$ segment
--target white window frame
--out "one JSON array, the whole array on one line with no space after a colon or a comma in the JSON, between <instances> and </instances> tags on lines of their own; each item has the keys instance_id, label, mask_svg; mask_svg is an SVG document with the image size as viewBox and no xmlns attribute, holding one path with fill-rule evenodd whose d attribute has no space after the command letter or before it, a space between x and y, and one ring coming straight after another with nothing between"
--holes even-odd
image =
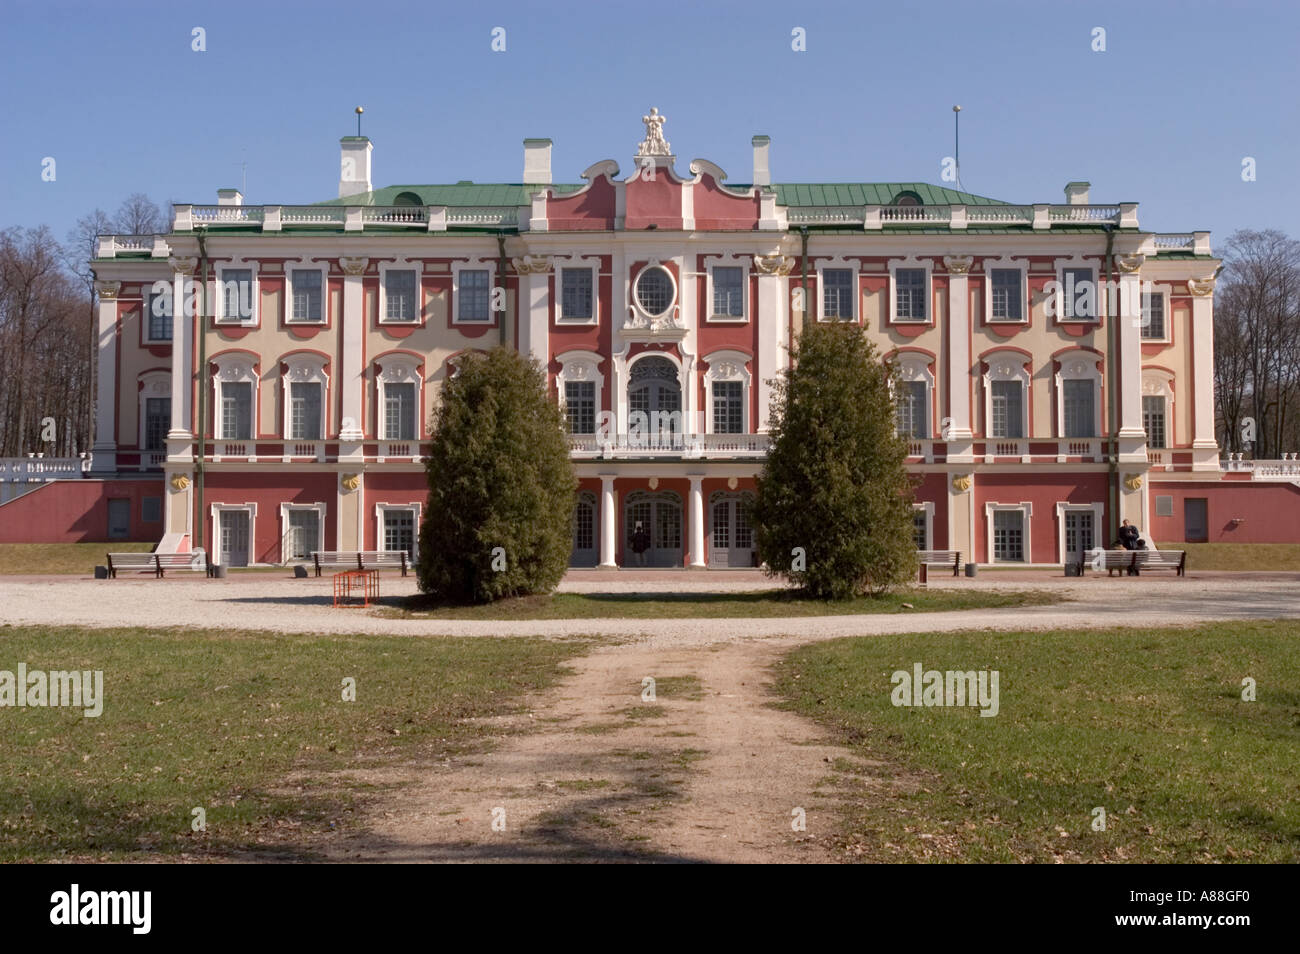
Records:
<instances>
[{"instance_id":1,"label":"white window frame","mask_svg":"<svg viewBox=\"0 0 1300 954\"><path fill-rule=\"evenodd\" d=\"M1103 263L1077 255L1066 258L1056 258L1054 263L1057 286L1054 298L1055 315L1054 322L1060 324L1101 325L1109 307L1108 303L1103 301L1101 267ZM1064 316L1065 288L1065 273L1066 269L1090 269L1093 275L1095 316L1091 318L1069 317Z\"/></svg>"},{"instance_id":2,"label":"white window frame","mask_svg":"<svg viewBox=\"0 0 1300 954\"><path fill-rule=\"evenodd\" d=\"M217 370L213 377L213 426L214 440L227 441L247 440L254 441L259 437L260 377L253 371L254 361L241 354L219 356L212 361L217 365ZM250 409L250 438L229 437L224 434L222 406L223 388L226 383L252 383L252 391Z\"/></svg>"},{"instance_id":3,"label":"white window frame","mask_svg":"<svg viewBox=\"0 0 1300 954\"><path fill-rule=\"evenodd\" d=\"M1057 362L1059 367L1054 376L1054 383L1056 402L1056 434L1059 439L1066 439L1064 424L1065 417L1064 396L1064 381L1069 380L1087 380L1093 382L1093 434L1084 437L1068 438L1074 440L1097 439L1102 436L1101 428L1103 391L1102 386L1102 373L1096 366L1101 357L1090 352L1074 351L1058 357Z\"/></svg>"},{"instance_id":4,"label":"white window frame","mask_svg":"<svg viewBox=\"0 0 1300 954\"><path fill-rule=\"evenodd\" d=\"M565 406L566 383L571 382L592 382L595 386L595 415L596 435L582 435L587 437L600 435L601 416L604 410L603 401L603 393L605 377L598 369L604 359L597 353L584 350L573 350L554 356L561 365L556 377L557 387L557 398L562 411Z\"/></svg>"},{"instance_id":5,"label":"white window frame","mask_svg":"<svg viewBox=\"0 0 1300 954\"><path fill-rule=\"evenodd\" d=\"M1058 562L1065 564L1068 555L1065 549L1065 515L1067 511L1084 512L1090 511L1093 515L1093 525L1094 549L1103 548L1104 532L1103 518L1105 505L1101 502L1097 502L1082 504L1074 504L1063 502L1057 502L1055 506L1057 527L1057 550Z\"/></svg>"},{"instance_id":6,"label":"white window frame","mask_svg":"<svg viewBox=\"0 0 1300 954\"><path fill-rule=\"evenodd\" d=\"M924 550L933 550L935 503L931 501L924 502L913 502L912 507L913 511L924 511L926 523L925 540Z\"/></svg>"},{"instance_id":7,"label":"white window frame","mask_svg":"<svg viewBox=\"0 0 1300 954\"><path fill-rule=\"evenodd\" d=\"M425 325L426 317L425 298L423 288L423 273L421 263L400 259L392 262L381 262L378 267L379 281L376 318L379 325L388 325L400 327L416 327ZM412 320L393 319L387 318L387 276L390 271L414 271L416 278L415 288L416 292L415 315Z\"/></svg>"},{"instance_id":8,"label":"white window frame","mask_svg":"<svg viewBox=\"0 0 1300 954\"><path fill-rule=\"evenodd\" d=\"M1031 524L1033 506L1031 502L1022 502L1014 504L1007 504L988 502L985 507L987 564L993 565L1032 565ZM1024 559L1020 561L1003 561L999 564L995 559L994 522L995 511L1022 511L1022 530Z\"/></svg>"},{"instance_id":9,"label":"white window frame","mask_svg":"<svg viewBox=\"0 0 1300 954\"><path fill-rule=\"evenodd\" d=\"M492 301L496 284L496 260L489 258L479 258L472 261L456 262L452 264L452 295L449 307L452 325L485 328L495 327L499 321L501 313L493 311ZM487 318L483 320L471 319L460 319L459 314L461 275L464 271L486 271L488 275L488 309Z\"/></svg>"},{"instance_id":10,"label":"white window frame","mask_svg":"<svg viewBox=\"0 0 1300 954\"><path fill-rule=\"evenodd\" d=\"M286 554L286 542L289 529L289 511L313 511L317 513L318 527L318 545L320 549L325 549L325 518L328 504L322 502L307 504L281 503L279 507L279 535L280 565L287 566L290 562ZM312 558L308 557L307 562Z\"/></svg>"},{"instance_id":11,"label":"white window frame","mask_svg":"<svg viewBox=\"0 0 1300 954\"><path fill-rule=\"evenodd\" d=\"M138 410L138 423L137 446L143 454L161 452L146 450L147 428L146 412L148 399L166 398L171 400L171 376L169 371L155 370L140 375L138 379L139 383ZM162 452L166 454L167 444L165 431ZM167 432L171 430L171 422L169 418Z\"/></svg>"},{"instance_id":12,"label":"white window frame","mask_svg":"<svg viewBox=\"0 0 1300 954\"><path fill-rule=\"evenodd\" d=\"M284 264L285 282L285 305L284 320L286 325L305 326L323 326L328 324L329 312L328 266L309 262L304 259L296 262L287 260ZM293 314L293 301L294 297L293 276L294 271L318 271L321 276L321 300L320 317L316 319L294 319Z\"/></svg>"},{"instance_id":13,"label":"white window frame","mask_svg":"<svg viewBox=\"0 0 1300 954\"><path fill-rule=\"evenodd\" d=\"M142 284L142 300L143 340L147 344L173 345L175 337L176 327L175 323L174 284L169 281L159 279L154 282ZM156 294L153 287L157 284L166 285L165 298L172 303L172 315L167 319L171 324L172 337L164 338L156 338L151 335L152 301ZM157 293L160 298L162 293Z\"/></svg>"},{"instance_id":14,"label":"white window frame","mask_svg":"<svg viewBox=\"0 0 1300 954\"><path fill-rule=\"evenodd\" d=\"M412 441L422 441L425 436L425 424L421 411L423 407L424 381L418 370L419 362L415 357L402 354L380 355L374 362L382 369L375 374L376 384L375 432L379 441L401 441L409 439L387 436L386 431L386 389L388 384L412 383L416 385L414 402L416 418Z\"/></svg>"},{"instance_id":15,"label":"white window frame","mask_svg":"<svg viewBox=\"0 0 1300 954\"><path fill-rule=\"evenodd\" d=\"M1139 336L1141 344L1167 344L1172 342L1171 290L1167 284L1156 284L1151 294L1160 296L1163 300L1164 335L1160 337L1147 337L1144 333L1147 326L1141 322L1146 318L1144 314L1139 314ZM1139 295L1145 294L1140 288ZM1139 305L1141 302L1141 297L1139 297Z\"/></svg>"},{"instance_id":16,"label":"white window frame","mask_svg":"<svg viewBox=\"0 0 1300 954\"><path fill-rule=\"evenodd\" d=\"M984 415L983 426L984 438L989 441L1030 440L1030 429L1031 373L1024 368L1026 358L1017 352L992 352L982 358L988 369L982 376L984 396ZM995 381L1013 381L1019 381L1022 386L1022 438L994 437L992 433L992 391L991 384Z\"/></svg>"},{"instance_id":17,"label":"white window frame","mask_svg":"<svg viewBox=\"0 0 1300 954\"><path fill-rule=\"evenodd\" d=\"M324 370L325 358L317 355L297 354L284 359L289 366L282 377L283 387L282 435L285 440L294 441L321 441L329 432L328 414L329 376ZM317 383L320 388L320 434L313 437L291 437L291 385L303 383Z\"/></svg>"},{"instance_id":18,"label":"white window frame","mask_svg":"<svg viewBox=\"0 0 1300 954\"><path fill-rule=\"evenodd\" d=\"M374 504L375 534L375 550L384 551L384 519L387 511L414 511L413 537L414 556L409 559L418 559L420 530L422 525L422 503L416 502L399 504L379 503Z\"/></svg>"},{"instance_id":19,"label":"white window frame","mask_svg":"<svg viewBox=\"0 0 1300 954\"><path fill-rule=\"evenodd\" d=\"M896 324L915 327L933 326L935 322L934 294L932 277L933 261L928 258L921 259L912 254L904 258L889 260L889 320L891 325ZM897 312L897 292L898 288L897 273L900 269L907 270L923 270L925 274L923 287L925 306L925 315L924 319L899 318Z\"/></svg>"},{"instance_id":20,"label":"white window frame","mask_svg":"<svg viewBox=\"0 0 1300 954\"><path fill-rule=\"evenodd\" d=\"M705 313L707 322L725 324L745 324L750 320L751 310L750 292L751 280L750 268L752 261L751 256L740 256L732 254L724 256L708 256L704 257L705 275ZM739 268L741 272L742 312L741 316L719 315L713 314L714 294L714 270L719 267Z\"/></svg>"},{"instance_id":21,"label":"white window frame","mask_svg":"<svg viewBox=\"0 0 1300 954\"><path fill-rule=\"evenodd\" d=\"M1177 446L1175 407L1175 397L1173 389L1173 374L1162 370L1147 368L1142 370L1141 397L1162 397L1164 401L1165 427L1165 449L1171 449Z\"/></svg>"},{"instance_id":22,"label":"white window frame","mask_svg":"<svg viewBox=\"0 0 1300 954\"><path fill-rule=\"evenodd\" d=\"M750 411L752 376L745 364L753 359L745 353L733 350L719 350L704 356L703 360L710 365L704 377L705 393L705 434L714 434L713 384L720 381L740 382L742 386L742 434L752 433L752 423Z\"/></svg>"},{"instance_id":23,"label":"white window frame","mask_svg":"<svg viewBox=\"0 0 1300 954\"><path fill-rule=\"evenodd\" d=\"M221 565L225 563L224 554L221 549L221 537L220 514L231 511L246 511L249 517L249 566L255 565L256 549L255 545L257 525L256 519L258 504L253 502L241 504L228 504L214 503L209 505L212 532L211 539L211 555L210 560L213 565Z\"/></svg>"},{"instance_id":24,"label":"white window frame","mask_svg":"<svg viewBox=\"0 0 1300 954\"><path fill-rule=\"evenodd\" d=\"M218 264L216 268L216 286L214 292L214 320L217 324L240 327L259 327L261 314L260 301L260 282L258 262L237 259L228 263ZM251 274L251 299L252 317L247 320L229 320L224 313L225 297L224 293L225 285L223 278L224 272L233 270L249 270Z\"/></svg>"},{"instance_id":25,"label":"white window frame","mask_svg":"<svg viewBox=\"0 0 1300 954\"><path fill-rule=\"evenodd\" d=\"M651 257L629 281L629 292L631 306L635 309L636 314L652 325L657 322L675 322L674 311L681 309L681 283L668 265L677 264L680 273L682 265L674 260L666 261ZM655 268L661 269L668 277L672 293L669 305L662 313L656 315L645 310L642 306L638 295L639 282L646 273Z\"/></svg>"},{"instance_id":26,"label":"white window frame","mask_svg":"<svg viewBox=\"0 0 1300 954\"><path fill-rule=\"evenodd\" d=\"M856 259L847 259L841 256L819 260L817 264L816 313L818 322L859 323L861 311L860 261ZM824 273L827 269L834 270L849 270L851 274L850 288L851 292L851 307L852 315L848 318L827 318L825 314L825 284Z\"/></svg>"},{"instance_id":27,"label":"white window frame","mask_svg":"<svg viewBox=\"0 0 1300 954\"><path fill-rule=\"evenodd\" d=\"M1004 326L1029 325L1032 308L1032 300L1029 290L1029 259L1015 256L1003 255L996 258L985 258L982 263L984 291L984 324ZM993 318L993 281L992 272L994 270L1014 270L1020 272L1021 301L1022 318L1016 320Z\"/></svg>"},{"instance_id":28,"label":"white window frame","mask_svg":"<svg viewBox=\"0 0 1300 954\"><path fill-rule=\"evenodd\" d=\"M921 381L926 385L925 434L919 438L908 436L907 440L935 440L935 430L934 425L936 384L934 375L930 370L930 363L934 360L927 356L909 352L902 352L892 360L898 371L899 382L912 382Z\"/></svg>"},{"instance_id":29,"label":"white window frame","mask_svg":"<svg viewBox=\"0 0 1300 954\"><path fill-rule=\"evenodd\" d=\"M594 326L599 324L600 317L599 270L599 256L574 256L569 263L557 262L555 266L556 296L555 319L556 323L568 326ZM591 272L592 288L592 316L583 318L569 317L563 316L563 275L564 271L587 271Z\"/></svg>"}]
</instances>

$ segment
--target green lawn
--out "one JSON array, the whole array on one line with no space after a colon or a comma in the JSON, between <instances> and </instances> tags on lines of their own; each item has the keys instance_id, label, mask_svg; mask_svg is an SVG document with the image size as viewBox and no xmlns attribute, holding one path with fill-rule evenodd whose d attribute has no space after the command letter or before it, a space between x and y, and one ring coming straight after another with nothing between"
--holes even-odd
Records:
<instances>
[{"instance_id":1,"label":"green lawn","mask_svg":"<svg viewBox=\"0 0 1300 954\"><path fill-rule=\"evenodd\" d=\"M389 763L397 757L431 759L481 748L486 729L470 720L520 710L565 672L564 661L585 649L585 642L490 638L418 640L372 636L298 636L206 631L86 630L0 626L0 668L104 670L104 712L94 719L68 708L0 708L0 862L69 858L121 860L186 852L209 856L275 851L306 859L309 847L333 829L345 829L368 790L364 784L343 785L333 773ZM206 808L207 833L191 832L191 810ZM342 679L356 679L356 702L342 701Z\"/></svg>"},{"instance_id":2,"label":"green lawn","mask_svg":"<svg viewBox=\"0 0 1300 954\"><path fill-rule=\"evenodd\" d=\"M1162 549L1187 550L1187 565L1189 570L1262 571L1275 570L1300 571L1300 544L1173 543L1159 545Z\"/></svg>"},{"instance_id":3,"label":"green lawn","mask_svg":"<svg viewBox=\"0 0 1300 954\"><path fill-rule=\"evenodd\" d=\"M819 721L856 754L882 762L863 779L845 763L836 778L848 804L838 836L851 857L869 861L930 860L994 861L1297 862L1300 851L1300 622L1214 624L1188 629L993 634L977 632L853 638L803 647L788 656L778 668L777 689L793 708ZM891 674L920 662L927 669L1000 671L1000 712L983 718L975 708L893 706ZM1242 701L1242 678L1256 679L1258 701ZM1107 831L1091 828L1097 806L1107 813Z\"/></svg>"},{"instance_id":4,"label":"green lawn","mask_svg":"<svg viewBox=\"0 0 1300 954\"><path fill-rule=\"evenodd\" d=\"M715 593L614 593L580 594L568 593L507 599L484 605L441 605L429 597L421 595L382 601L393 604L375 611L377 615L392 618L437 619L522 620L627 618L640 619L783 617L955 611L982 608L1045 604L1062 602L1055 594L1017 591L995 592L976 590L931 590L908 588L877 598L831 601L808 599L786 590Z\"/></svg>"},{"instance_id":5,"label":"green lawn","mask_svg":"<svg viewBox=\"0 0 1300 954\"><path fill-rule=\"evenodd\" d=\"M100 542L96 543L27 544L0 544L0 575L27 574L69 574L92 575L96 565L106 565L106 552L151 552L155 543Z\"/></svg>"}]
</instances>

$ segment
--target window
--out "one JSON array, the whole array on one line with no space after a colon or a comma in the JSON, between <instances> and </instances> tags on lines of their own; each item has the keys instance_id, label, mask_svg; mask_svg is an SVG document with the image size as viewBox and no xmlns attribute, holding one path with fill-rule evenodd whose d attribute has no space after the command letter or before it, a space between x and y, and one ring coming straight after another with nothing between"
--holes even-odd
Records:
<instances>
[{"instance_id":1,"label":"window","mask_svg":"<svg viewBox=\"0 0 1300 954\"><path fill-rule=\"evenodd\" d=\"M1145 339L1164 339L1166 335L1165 327L1164 296L1158 292L1153 293L1141 293L1142 316L1141 337Z\"/></svg>"},{"instance_id":2,"label":"window","mask_svg":"<svg viewBox=\"0 0 1300 954\"><path fill-rule=\"evenodd\" d=\"M666 270L658 266L643 269L638 278L636 284L636 295L638 304L649 316L660 316L667 312L671 306L675 297L671 277Z\"/></svg>"},{"instance_id":3,"label":"window","mask_svg":"<svg viewBox=\"0 0 1300 954\"><path fill-rule=\"evenodd\" d=\"M991 293L990 320L1001 321L1022 321L1024 298L1021 286L1022 272L1018 269L990 269Z\"/></svg>"},{"instance_id":4,"label":"window","mask_svg":"<svg viewBox=\"0 0 1300 954\"><path fill-rule=\"evenodd\" d=\"M1095 399L1096 387L1091 379L1067 379L1062 381L1064 438L1081 438L1095 436Z\"/></svg>"},{"instance_id":5,"label":"window","mask_svg":"<svg viewBox=\"0 0 1300 954\"><path fill-rule=\"evenodd\" d=\"M221 309L221 319L227 321L250 322L254 320L254 297L253 274L251 268L221 269L220 278L221 291L220 295Z\"/></svg>"},{"instance_id":6,"label":"window","mask_svg":"<svg viewBox=\"0 0 1300 954\"><path fill-rule=\"evenodd\" d=\"M588 268L561 268L561 319L590 319L594 317L593 306L593 270ZM462 282L466 273L462 273Z\"/></svg>"},{"instance_id":7,"label":"window","mask_svg":"<svg viewBox=\"0 0 1300 954\"><path fill-rule=\"evenodd\" d=\"M165 447L165 438L170 428L171 402L170 398L145 398L145 450L152 451L162 451Z\"/></svg>"},{"instance_id":8,"label":"window","mask_svg":"<svg viewBox=\"0 0 1300 954\"><path fill-rule=\"evenodd\" d=\"M161 290L149 293L146 303L147 307L147 338L151 341L171 341L173 336L172 311L172 292L169 285L165 291Z\"/></svg>"},{"instance_id":9,"label":"window","mask_svg":"<svg viewBox=\"0 0 1300 954\"><path fill-rule=\"evenodd\" d=\"M1161 395L1143 395L1142 403L1143 424L1149 448L1162 449L1167 447L1166 430L1166 405L1165 398Z\"/></svg>"},{"instance_id":10,"label":"window","mask_svg":"<svg viewBox=\"0 0 1300 954\"><path fill-rule=\"evenodd\" d=\"M994 510L993 515L994 562L1024 562L1024 511L1015 510Z\"/></svg>"},{"instance_id":11,"label":"window","mask_svg":"<svg viewBox=\"0 0 1300 954\"><path fill-rule=\"evenodd\" d=\"M383 550L395 552L405 551L412 562L415 558L415 511L411 509L386 508L381 511L383 515Z\"/></svg>"},{"instance_id":12,"label":"window","mask_svg":"<svg viewBox=\"0 0 1300 954\"><path fill-rule=\"evenodd\" d=\"M459 271L457 283L457 320L464 322L490 322L490 272L486 269L465 269Z\"/></svg>"},{"instance_id":13,"label":"window","mask_svg":"<svg viewBox=\"0 0 1300 954\"><path fill-rule=\"evenodd\" d=\"M319 322L323 320L322 301L322 272L316 269L292 269L290 275L292 290L292 298L290 320L296 322Z\"/></svg>"},{"instance_id":14,"label":"window","mask_svg":"<svg viewBox=\"0 0 1300 954\"><path fill-rule=\"evenodd\" d=\"M713 406L713 432L725 434L743 433L744 428L744 413L743 400L744 384L740 381L716 381L712 384Z\"/></svg>"},{"instance_id":15,"label":"window","mask_svg":"<svg viewBox=\"0 0 1300 954\"><path fill-rule=\"evenodd\" d=\"M384 440L414 440L416 432L416 383L406 382L404 383L386 383L384 387Z\"/></svg>"},{"instance_id":16,"label":"window","mask_svg":"<svg viewBox=\"0 0 1300 954\"><path fill-rule=\"evenodd\" d=\"M927 513L924 508L918 508L913 511L913 534L914 544L918 550L922 550L926 549L927 537Z\"/></svg>"},{"instance_id":17,"label":"window","mask_svg":"<svg viewBox=\"0 0 1300 954\"><path fill-rule=\"evenodd\" d=\"M286 534L284 548L284 562L308 560L312 558L312 552L320 549L320 513L315 509L288 509L287 514Z\"/></svg>"},{"instance_id":18,"label":"window","mask_svg":"<svg viewBox=\"0 0 1300 954\"><path fill-rule=\"evenodd\" d=\"M108 522L107 531L110 540L121 540L130 537L130 516L131 502L129 498L110 498L107 502L108 513L107 518Z\"/></svg>"},{"instance_id":19,"label":"window","mask_svg":"<svg viewBox=\"0 0 1300 954\"><path fill-rule=\"evenodd\" d=\"M594 528L594 507L592 503L580 499L575 508L574 523L574 550L593 550L595 545Z\"/></svg>"},{"instance_id":20,"label":"window","mask_svg":"<svg viewBox=\"0 0 1300 954\"><path fill-rule=\"evenodd\" d=\"M565 382L565 409L569 432L573 434L595 434L595 416L596 394L595 382L587 381Z\"/></svg>"},{"instance_id":21,"label":"window","mask_svg":"<svg viewBox=\"0 0 1300 954\"><path fill-rule=\"evenodd\" d=\"M290 422L288 440L317 440L321 438L321 385L314 382L291 383L289 387L289 414Z\"/></svg>"},{"instance_id":22,"label":"window","mask_svg":"<svg viewBox=\"0 0 1300 954\"><path fill-rule=\"evenodd\" d=\"M734 266L717 266L711 270L713 291L712 316L722 318L744 318L743 268Z\"/></svg>"},{"instance_id":23,"label":"window","mask_svg":"<svg viewBox=\"0 0 1300 954\"><path fill-rule=\"evenodd\" d=\"M1159 517L1173 517L1173 497L1170 495L1159 495L1155 497L1155 515Z\"/></svg>"},{"instance_id":24,"label":"window","mask_svg":"<svg viewBox=\"0 0 1300 954\"><path fill-rule=\"evenodd\" d=\"M1010 381L996 380L991 382L991 409L990 436L994 438L1019 439L1024 437L1023 416L1023 384L1019 381Z\"/></svg>"},{"instance_id":25,"label":"window","mask_svg":"<svg viewBox=\"0 0 1300 954\"><path fill-rule=\"evenodd\" d=\"M220 384L220 438L228 440L244 440L251 439L252 433L253 383L245 381L227 381Z\"/></svg>"},{"instance_id":26,"label":"window","mask_svg":"<svg viewBox=\"0 0 1300 954\"><path fill-rule=\"evenodd\" d=\"M899 268L894 272L895 300L895 316L897 321L925 321L927 317L925 286L926 270L918 268Z\"/></svg>"},{"instance_id":27,"label":"window","mask_svg":"<svg viewBox=\"0 0 1300 954\"><path fill-rule=\"evenodd\" d=\"M905 381L898 384L896 392L896 425L898 434L903 437L921 439L929 437L926 411L927 383L923 381Z\"/></svg>"},{"instance_id":28,"label":"window","mask_svg":"<svg viewBox=\"0 0 1300 954\"><path fill-rule=\"evenodd\" d=\"M141 504L141 520L145 523L156 523L161 521L161 497L154 496L142 497Z\"/></svg>"},{"instance_id":29,"label":"window","mask_svg":"<svg viewBox=\"0 0 1300 954\"><path fill-rule=\"evenodd\" d=\"M384 282L385 300L384 317L385 321L404 322L413 322L419 320L419 305L417 292L418 284L416 271L412 269L387 269L384 273Z\"/></svg>"},{"instance_id":30,"label":"window","mask_svg":"<svg viewBox=\"0 0 1300 954\"><path fill-rule=\"evenodd\" d=\"M1098 314L1097 291L1093 277L1093 270L1089 268L1067 268L1062 271L1063 301L1061 317L1065 320L1095 320Z\"/></svg>"},{"instance_id":31,"label":"window","mask_svg":"<svg viewBox=\"0 0 1300 954\"><path fill-rule=\"evenodd\" d=\"M853 273L851 269L824 269L822 273L823 295L823 317L827 320L852 320L854 316L853 308L852 279Z\"/></svg>"}]
</instances>

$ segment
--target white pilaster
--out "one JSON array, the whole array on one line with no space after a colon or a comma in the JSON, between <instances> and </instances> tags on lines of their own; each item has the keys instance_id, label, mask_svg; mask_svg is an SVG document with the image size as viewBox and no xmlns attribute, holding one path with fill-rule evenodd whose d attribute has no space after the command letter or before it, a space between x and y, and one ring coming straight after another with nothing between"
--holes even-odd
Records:
<instances>
[{"instance_id":1,"label":"white pilaster","mask_svg":"<svg viewBox=\"0 0 1300 954\"><path fill-rule=\"evenodd\" d=\"M1191 317L1193 417L1193 470L1219 470L1218 456L1219 450L1215 434L1213 369L1214 365L1213 340L1213 280L1188 282L1193 295Z\"/></svg>"},{"instance_id":2,"label":"white pilaster","mask_svg":"<svg viewBox=\"0 0 1300 954\"><path fill-rule=\"evenodd\" d=\"M526 255L513 260L514 268L522 280L521 287L526 309L520 317L519 351L536 359L545 366L548 361L548 339L550 294L549 289L552 265L550 257Z\"/></svg>"},{"instance_id":3,"label":"white pilaster","mask_svg":"<svg viewBox=\"0 0 1300 954\"><path fill-rule=\"evenodd\" d=\"M1119 440L1119 458L1121 462L1146 463L1146 437L1141 414L1141 280L1139 269L1142 261L1142 256L1117 257L1120 269L1119 286L1119 301L1116 307L1107 310L1116 312L1114 316L1107 315L1107 320L1118 321L1119 373L1119 429L1116 436Z\"/></svg>"},{"instance_id":4,"label":"white pilaster","mask_svg":"<svg viewBox=\"0 0 1300 954\"><path fill-rule=\"evenodd\" d=\"M364 437L363 402L364 390L364 369L362 365L362 350L366 323L363 278L369 259L344 257L339 260L345 273L343 291L342 338L341 372L339 378L342 400L339 439L346 442L361 442ZM341 457L352 449L340 448ZM361 450L359 443L355 450L358 455Z\"/></svg>"},{"instance_id":5,"label":"white pilaster","mask_svg":"<svg viewBox=\"0 0 1300 954\"><path fill-rule=\"evenodd\" d=\"M972 379L970 345L971 324L968 273L971 263L970 256L949 256L944 259L949 272L948 345L948 413L939 417L942 426L944 417L950 418L945 435L941 428L940 438L948 441L947 460L954 462L968 462L972 460L972 430L970 388Z\"/></svg>"},{"instance_id":6,"label":"white pilaster","mask_svg":"<svg viewBox=\"0 0 1300 954\"><path fill-rule=\"evenodd\" d=\"M706 566L704 550L704 510L702 486L703 476L690 476L690 492L689 496L690 510L689 520L690 546L691 555L690 566L702 568Z\"/></svg>"},{"instance_id":7,"label":"white pilaster","mask_svg":"<svg viewBox=\"0 0 1300 954\"><path fill-rule=\"evenodd\" d=\"M119 282L101 282L96 285L99 296L97 319L97 349L96 427L93 451L92 471L99 474L116 472L116 416L118 329L117 315Z\"/></svg>"},{"instance_id":8,"label":"white pilaster","mask_svg":"<svg viewBox=\"0 0 1300 954\"><path fill-rule=\"evenodd\" d=\"M771 383L778 375L788 354L788 316L786 311L787 297L784 291L794 260L778 256L755 256L754 263L758 276L757 311L753 319L758 322L759 334L757 361L754 374L757 391L757 432L767 432L770 421L770 408L773 388Z\"/></svg>"},{"instance_id":9,"label":"white pilaster","mask_svg":"<svg viewBox=\"0 0 1300 954\"><path fill-rule=\"evenodd\" d=\"M613 475L601 475L602 487L602 496L600 534L600 567L616 568L615 551L617 518L616 509L616 496Z\"/></svg>"},{"instance_id":10,"label":"white pilaster","mask_svg":"<svg viewBox=\"0 0 1300 954\"><path fill-rule=\"evenodd\" d=\"M196 288L193 302L186 300L195 267L195 259L171 259L174 272L172 296L171 420L167 441L184 442L184 446L169 444L169 459L191 461L193 435L201 423L195 421L193 410L193 356L197 330L201 325L199 300ZM145 295L145 308L150 303Z\"/></svg>"}]
</instances>

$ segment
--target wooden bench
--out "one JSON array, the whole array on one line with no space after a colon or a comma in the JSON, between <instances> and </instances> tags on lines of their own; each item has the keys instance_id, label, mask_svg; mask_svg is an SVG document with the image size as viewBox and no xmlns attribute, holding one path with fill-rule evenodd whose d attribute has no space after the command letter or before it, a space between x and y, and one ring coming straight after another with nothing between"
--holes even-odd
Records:
<instances>
[{"instance_id":1,"label":"wooden bench","mask_svg":"<svg viewBox=\"0 0 1300 954\"><path fill-rule=\"evenodd\" d=\"M408 567L406 550L397 551L313 551L312 555L316 576L320 578L323 568L366 569L400 568L403 577L407 575Z\"/></svg>"},{"instance_id":2,"label":"wooden bench","mask_svg":"<svg viewBox=\"0 0 1300 954\"><path fill-rule=\"evenodd\" d=\"M952 566L954 578L959 576L960 570L961 555L960 551L948 550L917 550L918 562L928 565Z\"/></svg>"},{"instance_id":3,"label":"wooden bench","mask_svg":"<svg viewBox=\"0 0 1300 954\"><path fill-rule=\"evenodd\" d=\"M109 578L115 579L119 570L134 570L140 572L152 572L155 578L164 578L166 569L193 569L195 554L190 552L174 553L106 553Z\"/></svg>"},{"instance_id":4,"label":"wooden bench","mask_svg":"<svg viewBox=\"0 0 1300 954\"><path fill-rule=\"evenodd\" d=\"M1110 577L1118 570L1124 575L1135 575L1145 568L1156 569L1171 569L1176 571L1178 576L1185 576L1186 551L1135 550L1113 549L1100 551L1094 550L1085 552L1080 568L1090 567L1098 571L1105 569Z\"/></svg>"}]
</instances>

